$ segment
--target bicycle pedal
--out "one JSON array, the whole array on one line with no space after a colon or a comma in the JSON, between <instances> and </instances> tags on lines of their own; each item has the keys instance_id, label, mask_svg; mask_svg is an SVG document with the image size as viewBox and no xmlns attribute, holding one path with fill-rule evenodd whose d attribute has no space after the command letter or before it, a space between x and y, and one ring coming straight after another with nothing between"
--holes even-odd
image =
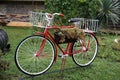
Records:
<instances>
[{"instance_id":1,"label":"bicycle pedal","mask_svg":"<svg viewBox=\"0 0 120 80\"><path fill-rule=\"evenodd\" d=\"M62 57L64 55L62 54L58 54L58 57Z\"/></svg>"},{"instance_id":2,"label":"bicycle pedal","mask_svg":"<svg viewBox=\"0 0 120 80\"><path fill-rule=\"evenodd\" d=\"M58 54L58 57L61 57L62 59L68 56L68 54L62 55L64 54Z\"/></svg>"}]
</instances>

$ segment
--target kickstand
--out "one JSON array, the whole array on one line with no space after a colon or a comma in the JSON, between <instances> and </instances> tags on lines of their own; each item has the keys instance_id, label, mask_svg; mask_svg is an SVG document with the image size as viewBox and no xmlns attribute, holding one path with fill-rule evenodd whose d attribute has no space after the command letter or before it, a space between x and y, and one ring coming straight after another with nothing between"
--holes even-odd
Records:
<instances>
[{"instance_id":1,"label":"kickstand","mask_svg":"<svg viewBox=\"0 0 120 80\"><path fill-rule=\"evenodd\" d=\"M63 57L62 59L61 70L60 68L61 77L63 77L63 74L65 66L66 61L66 57Z\"/></svg>"}]
</instances>

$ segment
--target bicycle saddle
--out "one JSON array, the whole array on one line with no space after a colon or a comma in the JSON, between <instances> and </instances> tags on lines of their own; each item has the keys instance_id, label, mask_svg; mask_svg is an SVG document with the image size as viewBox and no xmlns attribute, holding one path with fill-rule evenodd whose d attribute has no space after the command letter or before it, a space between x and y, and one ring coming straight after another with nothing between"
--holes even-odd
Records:
<instances>
[{"instance_id":1,"label":"bicycle saddle","mask_svg":"<svg viewBox=\"0 0 120 80\"><path fill-rule=\"evenodd\" d=\"M77 22L81 20L81 18L72 18L68 21L71 23Z\"/></svg>"}]
</instances>

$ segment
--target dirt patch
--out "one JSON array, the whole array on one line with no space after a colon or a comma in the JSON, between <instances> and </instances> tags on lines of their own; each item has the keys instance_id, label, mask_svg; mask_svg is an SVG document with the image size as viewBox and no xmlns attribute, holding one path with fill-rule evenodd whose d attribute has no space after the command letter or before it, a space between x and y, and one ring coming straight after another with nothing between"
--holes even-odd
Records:
<instances>
[{"instance_id":1,"label":"dirt patch","mask_svg":"<svg viewBox=\"0 0 120 80\"><path fill-rule=\"evenodd\" d=\"M32 24L29 22L10 22L6 25L9 26L23 27L32 27Z\"/></svg>"}]
</instances>

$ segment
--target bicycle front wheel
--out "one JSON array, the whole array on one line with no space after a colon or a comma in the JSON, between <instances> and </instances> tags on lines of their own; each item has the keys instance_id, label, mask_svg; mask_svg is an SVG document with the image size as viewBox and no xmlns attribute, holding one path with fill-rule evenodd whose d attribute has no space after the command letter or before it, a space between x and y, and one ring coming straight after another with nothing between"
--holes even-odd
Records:
<instances>
[{"instance_id":1,"label":"bicycle front wheel","mask_svg":"<svg viewBox=\"0 0 120 80\"><path fill-rule=\"evenodd\" d=\"M94 60L96 56L98 49L98 42L96 37L94 37L96 36L90 33L86 33L85 40L84 42L86 47L88 48L88 51L83 51L82 52L83 48L82 44L79 43L79 41L76 41L73 45L73 54L74 52L74 51L81 50L79 53L75 54L72 55L72 58L75 63L79 66L84 67L90 65Z\"/></svg>"},{"instance_id":2,"label":"bicycle front wheel","mask_svg":"<svg viewBox=\"0 0 120 80\"><path fill-rule=\"evenodd\" d=\"M46 41L44 47L42 51L38 57L35 56L39 49L40 49L40 44L41 46L43 39L44 41L44 37L41 35L33 35L28 37L27 37L20 42L16 49L15 56L15 62L19 70L28 75L32 76L36 76L42 74L48 70L52 65L54 61L55 53L55 47L54 47L52 42L47 38L46 37Z\"/></svg>"}]
</instances>

